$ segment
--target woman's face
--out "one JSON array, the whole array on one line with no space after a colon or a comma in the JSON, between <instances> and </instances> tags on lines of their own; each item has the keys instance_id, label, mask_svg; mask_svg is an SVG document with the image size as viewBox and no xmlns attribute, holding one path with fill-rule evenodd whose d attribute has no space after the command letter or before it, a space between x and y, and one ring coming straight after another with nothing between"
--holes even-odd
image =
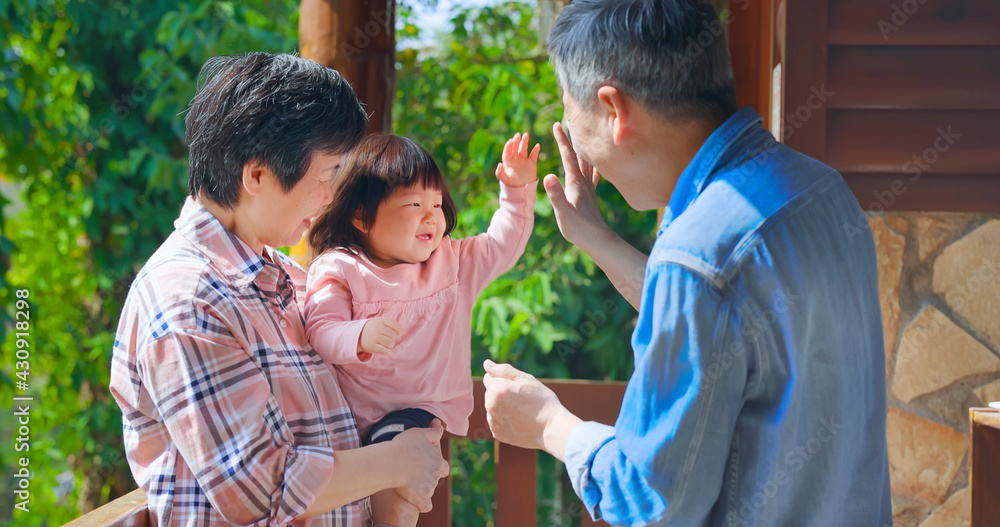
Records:
<instances>
[{"instance_id":1,"label":"woman's face","mask_svg":"<svg viewBox=\"0 0 1000 527\"><path fill-rule=\"evenodd\" d=\"M355 220L354 226L366 234L369 255L372 262L381 267L386 268L402 263L417 263L426 261L439 246L443 238L446 227L446 222L442 205L442 191L418 186L397 190L379 205L374 224L366 232L360 218Z\"/></svg>"},{"instance_id":2,"label":"woman's face","mask_svg":"<svg viewBox=\"0 0 1000 527\"><path fill-rule=\"evenodd\" d=\"M333 200L332 182L340 165L341 156L316 152L313 155L304 177L285 195L277 179L272 175L261 182L261 188L253 207L252 218L248 218L255 226L257 237L261 242L272 247L293 246L299 243L304 232L311 227L313 219Z\"/></svg>"}]
</instances>

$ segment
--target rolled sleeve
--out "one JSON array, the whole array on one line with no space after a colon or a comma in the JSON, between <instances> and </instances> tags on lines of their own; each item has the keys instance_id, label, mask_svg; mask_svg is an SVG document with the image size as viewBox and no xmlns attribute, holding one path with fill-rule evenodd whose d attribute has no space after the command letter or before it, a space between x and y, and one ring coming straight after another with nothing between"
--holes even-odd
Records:
<instances>
[{"instance_id":1,"label":"rolled sleeve","mask_svg":"<svg viewBox=\"0 0 1000 527\"><path fill-rule=\"evenodd\" d=\"M585 422L574 427L567 439L565 450L565 463L570 480L574 490L581 499L594 520L600 519L598 506L601 496L601 491L593 482L591 478L591 468L598 450L614 439L614 428L609 426L594 422Z\"/></svg>"},{"instance_id":2,"label":"rolled sleeve","mask_svg":"<svg viewBox=\"0 0 1000 527\"><path fill-rule=\"evenodd\" d=\"M291 450L287 454L283 481L272 496L272 507L268 525L286 525L305 512L315 501L320 490L326 487L332 477L334 461L332 449L313 446L302 446Z\"/></svg>"}]
</instances>

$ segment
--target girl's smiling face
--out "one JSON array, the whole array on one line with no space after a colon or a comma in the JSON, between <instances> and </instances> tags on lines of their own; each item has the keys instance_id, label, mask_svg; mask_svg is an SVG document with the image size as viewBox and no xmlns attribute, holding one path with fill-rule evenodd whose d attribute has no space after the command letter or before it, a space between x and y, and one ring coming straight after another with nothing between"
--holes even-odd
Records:
<instances>
[{"instance_id":1,"label":"girl's smiling face","mask_svg":"<svg viewBox=\"0 0 1000 527\"><path fill-rule=\"evenodd\" d=\"M378 206L376 217L370 229L365 229L359 214L354 221L355 227L365 234L367 241L366 251L371 261L380 267L386 268L402 263L418 263L426 261L439 246L446 230L446 222L442 204L443 199L442 191L418 185L396 190Z\"/></svg>"}]
</instances>

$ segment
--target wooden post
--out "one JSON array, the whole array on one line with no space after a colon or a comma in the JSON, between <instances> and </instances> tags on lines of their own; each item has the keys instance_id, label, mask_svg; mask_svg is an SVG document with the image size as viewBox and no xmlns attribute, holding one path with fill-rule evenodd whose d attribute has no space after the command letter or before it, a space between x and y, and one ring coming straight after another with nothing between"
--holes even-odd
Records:
<instances>
[{"instance_id":1,"label":"wooden post","mask_svg":"<svg viewBox=\"0 0 1000 527\"><path fill-rule=\"evenodd\" d=\"M395 0L302 0L300 6L299 41L300 55L336 70L350 82L369 115L368 133L390 133L392 129L391 117L395 86ZM313 259L304 235L302 240L290 250L290 256L306 268Z\"/></svg>"},{"instance_id":2,"label":"wooden post","mask_svg":"<svg viewBox=\"0 0 1000 527\"><path fill-rule=\"evenodd\" d=\"M991 408L970 408L971 443L970 464L971 527L985 527L989 525L996 525L997 518L1000 518L1000 503L996 500L1000 492L1000 412Z\"/></svg>"},{"instance_id":3,"label":"wooden post","mask_svg":"<svg viewBox=\"0 0 1000 527\"><path fill-rule=\"evenodd\" d=\"M772 74L775 63L774 49L775 45L775 17L774 0L761 0L740 4L731 4L729 14L729 47L733 68L737 102L738 107L752 106L764 119L764 128L770 128L772 93Z\"/></svg>"},{"instance_id":4,"label":"wooden post","mask_svg":"<svg viewBox=\"0 0 1000 527\"><path fill-rule=\"evenodd\" d=\"M391 132L391 112L395 86L395 0L302 0L300 7L300 55L337 70L351 83L370 115L369 132Z\"/></svg>"},{"instance_id":5,"label":"wooden post","mask_svg":"<svg viewBox=\"0 0 1000 527\"><path fill-rule=\"evenodd\" d=\"M451 526L452 522L451 513L452 481L450 476L440 480L438 485L432 498L432 504L433 508L430 512L419 515L417 527L424 527ZM445 460L450 462L450 437L446 434L441 441L442 454Z\"/></svg>"},{"instance_id":6,"label":"wooden post","mask_svg":"<svg viewBox=\"0 0 1000 527\"><path fill-rule=\"evenodd\" d=\"M495 458L497 484L496 501L496 527L537 527L537 451L518 448L504 443L496 442L494 458Z\"/></svg>"}]
</instances>

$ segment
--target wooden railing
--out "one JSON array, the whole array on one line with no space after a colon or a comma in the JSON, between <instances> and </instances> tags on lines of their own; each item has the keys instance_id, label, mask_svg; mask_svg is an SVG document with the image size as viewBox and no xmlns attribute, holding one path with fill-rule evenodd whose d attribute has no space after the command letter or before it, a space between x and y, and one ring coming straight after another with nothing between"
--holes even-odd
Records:
<instances>
[{"instance_id":1,"label":"wooden railing","mask_svg":"<svg viewBox=\"0 0 1000 527\"><path fill-rule=\"evenodd\" d=\"M146 496L140 488L88 513L65 525L65 527L101 527L105 526L124 527L148 527L149 521Z\"/></svg>"},{"instance_id":2,"label":"wooden railing","mask_svg":"<svg viewBox=\"0 0 1000 527\"><path fill-rule=\"evenodd\" d=\"M1000 516L1000 503L997 499L1000 494L1000 411L990 408L970 408L971 444L970 463L971 527L995 526Z\"/></svg>"},{"instance_id":3,"label":"wooden railing","mask_svg":"<svg viewBox=\"0 0 1000 527\"><path fill-rule=\"evenodd\" d=\"M537 469L538 451L523 449L495 442L496 489L496 527L537 527ZM625 389L625 383L609 383L569 380L545 380L545 384L551 388L570 411L587 421L595 421L612 424L617 417ZM149 525L146 497L141 490L136 490L71 522L67 527L145 527ZM433 511L421 516L417 527L447 527L451 525L451 478L442 479L433 498ZM470 428L467 439L493 441L487 424L484 406L484 389L481 379L476 379L474 386L475 408L470 418ZM581 527L596 525L581 506L571 510L579 511ZM446 434L441 448L446 459L450 458L450 442L455 437Z\"/></svg>"}]
</instances>

